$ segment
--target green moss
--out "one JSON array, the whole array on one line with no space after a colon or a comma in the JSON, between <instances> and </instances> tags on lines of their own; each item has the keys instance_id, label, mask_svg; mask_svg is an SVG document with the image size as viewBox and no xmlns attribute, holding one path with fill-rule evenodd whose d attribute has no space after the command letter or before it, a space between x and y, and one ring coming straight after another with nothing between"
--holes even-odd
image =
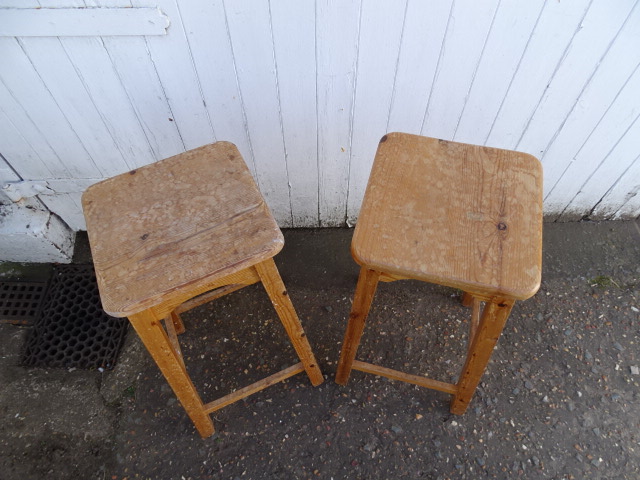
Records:
<instances>
[{"instance_id":1,"label":"green moss","mask_svg":"<svg viewBox=\"0 0 640 480\"><path fill-rule=\"evenodd\" d=\"M604 275L598 275L590 280L589 282L591 286L595 286L603 288L608 287L613 285L619 288L619 286L611 277Z\"/></svg>"}]
</instances>

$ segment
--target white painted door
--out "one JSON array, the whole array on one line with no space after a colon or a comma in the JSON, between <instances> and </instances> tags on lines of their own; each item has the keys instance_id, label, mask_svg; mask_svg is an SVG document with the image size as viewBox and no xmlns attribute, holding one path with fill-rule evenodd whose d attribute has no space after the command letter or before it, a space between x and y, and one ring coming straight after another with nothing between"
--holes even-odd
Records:
<instances>
[{"instance_id":1,"label":"white painted door","mask_svg":"<svg viewBox=\"0 0 640 480\"><path fill-rule=\"evenodd\" d=\"M239 148L281 227L336 226L355 223L379 137L392 130L529 152L542 160L545 172L545 213L551 219L634 218L640 215L640 131L640 4L635 0L552 1L534 0L442 0L343 0L0 0L0 151L21 179L46 183L49 189L39 198L75 230L84 228L79 196L93 182L216 140L232 141Z\"/></svg>"}]
</instances>

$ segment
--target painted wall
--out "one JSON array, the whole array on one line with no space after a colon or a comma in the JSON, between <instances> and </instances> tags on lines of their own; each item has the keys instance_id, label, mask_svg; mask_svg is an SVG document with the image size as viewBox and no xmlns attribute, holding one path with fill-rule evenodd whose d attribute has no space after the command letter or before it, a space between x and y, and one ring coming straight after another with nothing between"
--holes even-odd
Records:
<instances>
[{"instance_id":1,"label":"painted wall","mask_svg":"<svg viewBox=\"0 0 640 480\"><path fill-rule=\"evenodd\" d=\"M545 171L545 212L553 220L636 218L640 213L640 7L637 0L390 0L268 0L0 0L0 7L114 7L91 11L102 37L85 33L88 20L78 20L71 10L54 22L20 21L14 15L0 38L0 152L21 180L45 180L49 189L38 198L76 230L85 228L79 201L82 190L96 181L210 142L227 139L237 144L281 226L335 226L355 222L378 140L387 131L400 131L530 152L542 160ZM0 36L4 19L17 12L0 9ZM153 31L146 30L145 22L156 25Z\"/></svg>"}]
</instances>

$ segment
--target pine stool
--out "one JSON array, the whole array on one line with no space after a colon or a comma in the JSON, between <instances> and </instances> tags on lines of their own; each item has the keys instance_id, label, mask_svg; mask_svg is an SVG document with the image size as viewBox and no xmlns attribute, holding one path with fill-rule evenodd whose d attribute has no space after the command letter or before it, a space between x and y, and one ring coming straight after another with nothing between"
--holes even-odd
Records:
<instances>
[{"instance_id":1,"label":"pine stool","mask_svg":"<svg viewBox=\"0 0 640 480\"><path fill-rule=\"evenodd\" d=\"M189 151L93 185L84 194L82 200L103 308L112 316L127 317L162 372L202 437L210 436L215 430L209 414L223 407L305 370L314 386L322 383L323 377L272 257L283 248L283 237L240 154L232 143L219 142ZM210 403L204 404L187 373L177 337L184 329L180 313L243 287L261 281L299 357L300 362L264 379Z\"/></svg>"},{"instance_id":2,"label":"pine stool","mask_svg":"<svg viewBox=\"0 0 640 480\"><path fill-rule=\"evenodd\" d=\"M346 385L352 369L403 381L452 394L451 413L465 413L515 301L530 298L538 290L541 278L542 199L542 170L539 161L528 154L399 133L389 133L380 141L352 242L352 254L361 268L337 371L336 383ZM356 353L378 282L414 279L462 289L464 305L473 307L467 356L457 384L441 382L356 360Z\"/></svg>"}]
</instances>

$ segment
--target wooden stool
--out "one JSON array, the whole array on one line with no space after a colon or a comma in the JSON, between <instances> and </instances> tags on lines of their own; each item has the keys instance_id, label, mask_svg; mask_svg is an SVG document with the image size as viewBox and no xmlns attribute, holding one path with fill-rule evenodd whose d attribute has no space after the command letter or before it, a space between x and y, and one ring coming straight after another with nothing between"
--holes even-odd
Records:
<instances>
[{"instance_id":1,"label":"wooden stool","mask_svg":"<svg viewBox=\"0 0 640 480\"><path fill-rule=\"evenodd\" d=\"M529 298L538 290L541 278L542 172L540 162L528 154L391 132L380 141L352 242L352 254L361 268L339 362L336 383L346 385L352 368L452 394L451 413L465 413L515 301ZM378 281L393 281L402 279L415 279L461 289L464 293L463 304L473 307L467 357L457 384L446 383L355 360L357 350ZM485 302L484 308L480 314L480 302Z\"/></svg>"},{"instance_id":2,"label":"wooden stool","mask_svg":"<svg viewBox=\"0 0 640 480\"><path fill-rule=\"evenodd\" d=\"M314 386L322 383L323 377L272 257L283 248L283 237L240 154L232 143L217 142L112 178L92 186L84 193L82 200L103 308L111 315L128 318L203 438L212 435L214 428L210 413L304 370ZM184 329L179 313L256 282L262 282L300 359L300 363L210 403L203 404L186 370L177 337Z\"/></svg>"}]
</instances>

